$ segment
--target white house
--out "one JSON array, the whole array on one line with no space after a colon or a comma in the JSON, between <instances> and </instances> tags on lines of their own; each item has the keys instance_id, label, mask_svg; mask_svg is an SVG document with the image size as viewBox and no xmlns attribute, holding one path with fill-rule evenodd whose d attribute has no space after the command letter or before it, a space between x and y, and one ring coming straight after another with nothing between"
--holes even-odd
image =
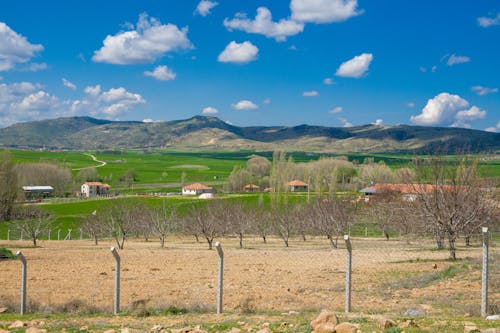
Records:
<instances>
[{"instance_id":1,"label":"white house","mask_svg":"<svg viewBox=\"0 0 500 333\"><path fill-rule=\"evenodd\" d=\"M85 182L81 187L81 195L84 197L90 197L108 195L110 194L110 187L108 184L104 184L100 182Z\"/></svg>"},{"instance_id":2,"label":"white house","mask_svg":"<svg viewBox=\"0 0 500 333\"><path fill-rule=\"evenodd\" d=\"M306 191L310 190L309 189L309 184L299 180L294 180L288 183L288 185L291 192Z\"/></svg>"},{"instance_id":3,"label":"white house","mask_svg":"<svg viewBox=\"0 0 500 333\"><path fill-rule=\"evenodd\" d=\"M214 193L214 189L213 188L200 183L196 183L188 185L187 185L182 188L182 195L199 195L205 193Z\"/></svg>"}]
</instances>

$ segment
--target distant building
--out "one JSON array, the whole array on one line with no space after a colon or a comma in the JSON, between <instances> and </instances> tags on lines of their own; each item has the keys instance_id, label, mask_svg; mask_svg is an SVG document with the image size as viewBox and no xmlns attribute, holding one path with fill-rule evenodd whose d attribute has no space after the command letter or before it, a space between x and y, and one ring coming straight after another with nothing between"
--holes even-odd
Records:
<instances>
[{"instance_id":1,"label":"distant building","mask_svg":"<svg viewBox=\"0 0 500 333\"><path fill-rule=\"evenodd\" d=\"M289 187L291 192L306 191L310 190L309 189L309 184L299 180L293 180L287 184Z\"/></svg>"},{"instance_id":2,"label":"distant building","mask_svg":"<svg viewBox=\"0 0 500 333\"><path fill-rule=\"evenodd\" d=\"M260 189L260 187L254 184L248 184L244 186L243 190L246 192L258 192Z\"/></svg>"},{"instance_id":3,"label":"distant building","mask_svg":"<svg viewBox=\"0 0 500 333\"><path fill-rule=\"evenodd\" d=\"M436 186L428 184L392 184L378 183L362 189L359 191L366 196L364 200L366 202L370 201L368 196L386 193L400 193L403 200L408 201L415 201L418 194L427 193L431 193L436 190ZM445 190L451 188L448 186L442 186Z\"/></svg>"},{"instance_id":4,"label":"distant building","mask_svg":"<svg viewBox=\"0 0 500 333\"><path fill-rule=\"evenodd\" d=\"M192 183L194 184L187 185L182 188L182 195L199 195L205 193L214 193L214 189L213 188L200 183Z\"/></svg>"},{"instance_id":5,"label":"distant building","mask_svg":"<svg viewBox=\"0 0 500 333\"><path fill-rule=\"evenodd\" d=\"M25 195L26 200L31 200L49 196L53 191L55 189L51 186L23 186L22 188Z\"/></svg>"},{"instance_id":6,"label":"distant building","mask_svg":"<svg viewBox=\"0 0 500 333\"><path fill-rule=\"evenodd\" d=\"M110 185L99 182L85 182L81 187L81 196L85 197L106 196L110 194Z\"/></svg>"}]
</instances>

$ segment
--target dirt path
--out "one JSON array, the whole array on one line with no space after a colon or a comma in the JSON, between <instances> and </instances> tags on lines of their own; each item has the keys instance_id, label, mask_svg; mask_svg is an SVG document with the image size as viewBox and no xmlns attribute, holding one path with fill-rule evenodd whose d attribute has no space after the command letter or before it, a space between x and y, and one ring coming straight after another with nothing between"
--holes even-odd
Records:
<instances>
[{"instance_id":1,"label":"dirt path","mask_svg":"<svg viewBox=\"0 0 500 333\"><path fill-rule=\"evenodd\" d=\"M104 161L98 160L95 156L95 155L88 153L84 153L84 155L86 155L92 158L93 161L100 163L99 165L95 166L91 166L79 168L73 168L72 170L76 171L81 170L92 168L97 168L105 166L107 163Z\"/></svg>"}]
</instances>

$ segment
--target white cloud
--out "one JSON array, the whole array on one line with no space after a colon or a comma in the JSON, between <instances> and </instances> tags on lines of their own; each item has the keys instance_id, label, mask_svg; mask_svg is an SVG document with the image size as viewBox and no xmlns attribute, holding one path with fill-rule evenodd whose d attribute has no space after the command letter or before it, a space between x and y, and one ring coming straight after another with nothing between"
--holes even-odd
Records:
<instances>
[{"instance_id":1,"label":"white cloud","mask_svg":"<svg viewBox=\"0 0 500 333\"><path fill-rule=\"evenodd\" d=\"M231 105L233 109L240 110L254 110L258 109L258 106L254 103L248 100L242 100L238 102Z\"/></svg>"},{"instance_id":2,"label":"white cloud","mask_svg":"<svg viewBox=\"0 0 500 333\"><path fill-rule=\"evenodd\" d=\"M357 10L357 0L292 0L290 6L292 13L292 19L303 22L324 23L339 22L344 21L354 16L362 14L364 10Z\"/></svg>"},{"instance_id":3,"label":"white cloud","mask_svg":"<svg viewBox=\"0 0 500 333\"><path fill-rule=\"evenodd\" d=\"M339 106L335 107L332 109L328 111L331 114L337 114L343 112L343 107L342 107Z\"/></svg>"},{"instance_id":4,"label":"white cloud","mask_svg":"<svg viewBox=\"0 0 500 333\"><path fill-rule=\"evenodd\" d=\"M235 63L244 64L253 61L257 59L258 52L258 48L250 42L246 41L242 43L238 43L232 40L226 47L223 52L219 54L218 59L219 62L230 63Z\"/></svg>"},{"instance_id":5,"label":"white cloud","mask_svg":"<svg viewBox=\"0 0 500 333\"><path fill-rule=\"evenodd\" d=\"M115 35L109 35L104 39L102 48L94 52L93 61L115 64L126 64L151 63L164 56L167 52L184 49L190 49L193 47L187 36L188 31L187 27L180 29L175 24L163 24L158 20L144 13L140 15L135 30L124 31L120 32Z\"/></svg>"},{"instance_id":6,"label":"white cloud","mask_svg":"<svg viewBox=\"0 0 500 333\"><path fill-rule=\"evenodd\" d=\"M39 44L32 44L23 36L17 33L6 24L4 22L0 22L0 71L5 71L13 69L16 64L29 62L37 53L43 50L43 46Z\"/></svg>"},{"instance_id":7,"label":"white cloud","mask_svg":"<svg viewBox=\"0 0 500 333\"><path fill-rule=\"evenodd\" d=\"M407 105L407 107L411 108L415 107L415 103L413 102L409 102L405 105Z\"/></svg>"},{"instance_id":8,"label":"white cloud","mask_svg":"<svg viewBox=\"0 0 500 333\"><path fill-rule=\"evenodd\" d=\"M319 95L319 92L312 90L314 91L304 91L302 95L305 97L315 97Z\"/></svg>"},{"instance_id":9,"label":"white cloud","mask_svg":"<svg viewBox=\"0 0 500 333\"><path fill-rule=\"evenodd\" d=\"M167 67L168 66L162 65L164 66L158 66L152 71L146 71L145 70L144 75L152 77L158 80L164 81L171 80L175 79L176 75L172 70Z\"/></svg>"},{"instance_id":10,"label":"white cloud","mask_svg":"<svg viewBox=\"0 0 500 333\"><path fill-rule=\"evenodd\" d=\"M446 93L440 93L440 94L431 99L429 99L426 105L422 110L422 113L416 116L413 116L409 119L414 123L420 125L446 125L466 127L469 126L466 122L484 118L486 115L486 111L482 110L475 106L470 106L469 102L457 95Z\"/></svg>"},{"instance_id":11,"label":"white cloud","mask_svg":"<svg viewBox=\"0 0 500 333\"><path fill-rule=\"evenodd\" d=\"M331 78L325 78L323 81L324 84L327 85L331 85L335 84L334 80Z\"/></svg>"},{"instance_id":12,"label":"white cloud","mask_svg":"<svg viewBox=\"0 0 500 333\"><path fill-rule=\"evenodd\" d=\"M155 121L153 119L149 118L145 118L144 120L143 118L143 123L152 123Z\"/></svg>"},{"instance_id":13,"label":"white cloud","mask_svg":"<svg viewBox=\"0 0 500 333\"><path fill-rule=\"evenodd\" d=\"M271 99L269 98L265 98L262 102L262 103L267 105L270 104L271 104Z\"/></svg>"},{"instance_id":14,"label":"white cloud","mask_svg":"<svg viewBox=\"0 0 500 333\"><path fill-rule=\"evenodd\" d=\"M202 113L202 114L209 115L213 115L218 113L219 112L216 108L210 106L203 108Z\"/></svg>"},{"instance_id":15,"label":"white cloud","mask_svg":"<svg viewBox=\"0 0 500 333\"><path fill-rule=\"evenodd\" d=\"M343 127L353 127L353 124L349 122L346 118L338 118L338 119L343 125Z\"/></svg>"},{"instance_id":16,"label":"white cloud","mask_svg":"<svg viewBox=\"0 0 500 333\"><path fill-rule=\"evenodd\" d=\"M54 116L63 114L66 107L66 105L56 97L48 93L42 89L41 85L35 84L28 82L19 82L21 83L4 84L0 84L0 126L7 126L17 122L26 121Z\"/></svg>"},{"instance_id":17,"label":"white cloud","mask_svg":"<svg viewBox=\"0 0 500 333\"><path fill-rule=\"evenodd\" d=\"M489 127L485 129L485 131L492 132L500 132L500 121L498 121L496 125L497 126L491 127Z\"/></svg>"},{"instance_id":18,"label":"white cloud","mask_svg":"<svg viewBox=\"0 0 500 333\"><path fill-rule=\"evenodd\" d=\"M342 77L359 78L363 76L368 70L371 63L373 59L373 54L369 53L364 53L362 54L342 63L336 71L336 75Z\"/></svg>"},{"instance_id":19,"label":"white cloud","mask_svg":"<svg viewBox=\"0 0 500 333\"><path fill-rule=\"evenodd\" d=\"M449 66L452 66L458 64L470 62L470 57L465 56L461 56L453 54L452 53L449 57L444 55L443 60L447 58L447 62L445 63Z\"/></svg>"},{"instance_id":20,"label":"white cloud","mask_svg":"<svg viewBox=\"0 0 500 333\"><path fill-rule=\"evenodd\" d=\"M491 88L480 86L474 86L470 89L477 94L477 95L482 96L493 93L497 93L498 92L498 88Z\"/></svg>"},{"instance_id":21,"label":"white cloud","mask_svg":"<svg viewBox=\"0 0 500 333\"><path fill-rule=\"evenodd\" d=\"M212 9L218 5L218 3L213 1L203 0L199 2L195 11L195 12L204 17L210 14Z\"/></svg>"},{"instance_id":22,"label":"white cloud","mask_svg":"<svg viewBox=\"0 0 500 333\"><path fill-rule=\"evenodd\" d=\"M77 90L75 89L77 88L75 84L64 78L62 78L63 85L68 88L73 90Z\"/></svg>"},{"instance_id":23,"label":"white cloud","mask_svg":"<svg viewBox=\"0 0 500 333\"><path fill-rule=\"evenodd\" d=\"M376 119L376 121L372 124L378 126L383 126L383 119Z\"/></svg>"},{"instance_id":24,"label":"white cloud","mask_svg":"<svg viewBox=\"0 0 500 333\"><path fill-rule=\"evenodd\" d=\"M88 114L95 116L104 116L107 118L113 118L130 111L133 108L138 105L147 103L146 102L143 97L139 94L129 92L123 87L109 89L108 91L102 92L99 84L93 87L91 86L84 88L86 95L83 99L73 101L71 107L72 113Z\"/></svg>"},{"instance_id":25,"label":"white cloud","mask_svg":"<svg viewBox=\"0 0 500 333\"><path fill-rule=\"evenodd\" d=\"M500 13L497 13L497 15L491 18L487 17L479 17L477 20L479 25L482 27L486 28L492 26L500 25Z\"/></svg>"},{"instance_id":26,"label":"white cloud","mask_svg":"<svg viewBox=\"0 0 500 333\"><path fill-rule=\"evenodd\" d=\"M277 22L273 22L271 12L265 7L258 7L256 16L254 20L248 19L245 14L238 13L235 18L231 19L226 18L224 21L224 26L230 30L234 29L238 30L242 30L248 33L262 34L267 37L276 39L278 41L285 41L288 36L292 36L302 32L304 28L304 24L292 20L282 19Z\"/></svg>"}]
</instances>

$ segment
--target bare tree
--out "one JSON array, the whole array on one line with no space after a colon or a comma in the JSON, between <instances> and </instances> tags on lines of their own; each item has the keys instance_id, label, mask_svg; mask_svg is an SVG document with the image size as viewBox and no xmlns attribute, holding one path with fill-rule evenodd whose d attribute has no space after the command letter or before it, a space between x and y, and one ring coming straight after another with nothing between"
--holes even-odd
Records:
<instances>
[{"instance_id":1,"label":"bare tree","mask_svg":"<svg viewBox=\"0 0 500 333\"><path fill-rule=\"evenodd\" d=\"M10 152L7 150L0 154L0 220L10 220L18 194L18 188L17 175L15 171L14 166Z\"/></svg>"},{"instance_id":2,"label":"bare tree","mask_svg":"<svg viewBox=\"0 0 500 333\"><path fill-rule=\"evenodd\" d=\"M31 206L26 206L19 209L15 211L14 216L14 220L12 224L15 228L24 234L29 236L33 243L33 247L37 247L37 240L43 232L48 232L51 228L53 224L53 217L49 214L35 207Z\"/></svg>"},{"instance_id":3,"label":"bare tree","mask_svg":"<svg viewBox=\"0 0 500 333\"><path fill-rule=\"evenodd\" d=\"M317 232L327 237L332 247L337 249L338 238L347 233L353 220L354 207L350 201L336 198L318 198L307 207L311 215L311 219Z\"/></svg>"},{"instance_id":4,"label":"bare tree","mask_svg":"<svg viewBox=\"0 0 500 333\"><path fill-rule=\"evenodd\" d=\"M48 163L22 163L16 165L16 172L18 176L18 182L22 185L51 185L54 189L54 195L63 196L71 192L72 182L72 175L70 169L56 164Z\"/></svg>"},{"instance_id":5,"label":"bare tree","mask_svg":"<svg viewBox=\"0 0 500 333\"><path fill-rule=\"evenodd\" d=\"M96 212L104 216L106 228L113 236L119 249L123 249L126 239L136 231L137 231L137 220L142 217L142 209L136 202L121 200L120 201L116 200L106 206L100 211Z\"/></svg>"},{"instance_id":6,"label":"bare tree","mask_svg":"<svg viewBox=\"0 0 500 333\"><path fill-rule=\"evenodd\" d=\"M170 234L174 232L178 229L179 221L175 210L173 209L168 210L164 202L161 208L150 210L150 218L151 224L153 231L160 239L161 248L164 248L165 242L166 237Z\"/></svg>"},{"instance_id":7,"label":"bare tree","mask_svg":"<svg viewBox=\"0 0 500 333\"><path fill-rule=\"evenodd\" d=\"M296 230L296 220L294 212L290 208L286 202L283 206L276 206L271 209L271 214L272 220L271 220L273 232L284 241L285 246L289 248L289 240L291 236L295 234Z\"/></svg>"},{"instance_id":8,"label":"bare tree","mask_svg":"<svg viewBox=\"0 0 500 333\"><path fill-rule=\"evenodd\" d=\"M247 169L250 173L252 176L256 177L261 178L269 174L271 166L271 165L270 161L266 158L261 156L255 155L253 155L247 162Z\"/></svg>"},{"instance_id":9,"label":"bare tree","mask_svg":"<svg viewBox=\"0 0 500 333\"><path fill-rule=\"evenodd\" d=\"M98 215L96 210L93 213L85 217L82 221L81 226L84 231L91 236L96 246L98 245L98 239L104 235L105 227L104 216L100 214Z\"/></svg>"},{"instance_id":10,"label":"bare tree","mask_svg":"<svg viewBox=\"0 0 500 333\"><path fill-rule=\"evenodd\" d=\"M222 212L217 210L220 205L219 200L209 201L205 207L193 206L188 214L184 219L185 230L192 234L202 235L206 240L210 251L213 247L213 242L215 238L221 236L226 232L225 223L221 219Z\"/></svg>"},{"instance_id":11,"label":"bare tree","mask_svg":"<svg viewBox=\"0 0 500 333\"><path fill-rule=\"evenodd\" d=\"M480 179L477 171L478 159L471 160L467 155L458 155L451 160L439 155L430 158L428 166L422 165L417 168L421 180L419 184L414 186L418 204L417 211L426 223L427 230L431 231L438 237L443 237L447 239L450 259L456 260L456 242L459 235L472 231L486 224L493 209L480 185Z\"/></svg>"},{"instance_id":12,"label":"bare tree","mask_svg":"<svg viewBox=\"0 0 500 333\"><path fill-rule=\"evenodd\" d=\"M244 235L251 231L252 227L252 222L251 217L250 210L243 206L241 202L227 201L228 205L227 210L226 208L227 218L226 216L227 225L231 232L235 233L238 237L239 241L239 247L243 249L243 241Z\"/></svg>"}]
</instances>

